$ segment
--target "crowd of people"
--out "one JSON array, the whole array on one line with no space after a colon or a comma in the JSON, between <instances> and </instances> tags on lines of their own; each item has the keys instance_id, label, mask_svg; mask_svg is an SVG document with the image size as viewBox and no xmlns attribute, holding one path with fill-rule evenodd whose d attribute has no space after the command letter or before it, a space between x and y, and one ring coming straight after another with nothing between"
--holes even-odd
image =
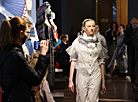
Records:
<instances>
[{"instance_id":1,"label":"crowd of people","mask_svg":"<svg viewBox=\"0 0 138 102\"><path fill-rule=\"evenodd\" d=\"M137 74L138 66L138 59L137 55L138 43L138 21L135 17L130 21L131 25L126 27L122 24L118 25L116 22L112 22L109 27L109 28L105 33L105 37L102 35L100 33L99 25L92 20L90 19L85 19L82 24L82 30L79 34L78 32L78 37L74 40L71 46L66 49L66 50L70 57L71 63L70 67L69 86L69 91L70 89L73 93L74 92L74 88L73 77L74 71L76 68L76 90L77 94L76 99L77 102L85 102L87 101L98 102L99 95L96 93L100 91L99 85L100 87L100 83L99 83L102 79L102 89L101 93L104 94L106 91L104 75L110 78L114 76L116 73L119 77L123 77L130 76L132 87L132 89L137 91L138 85L138 72ZM103 52L97 53L93 51L97 51L94 49L98 49L98 42L96 41L99 41L102 49L108 49L108 53L104 53L104 56L102 56L102 63L101 60L99 61L99 55ZM100 75L101 78L98 79L98 70L96 66L96 61L101 62L98 64L101 66ZM136 102L138 101L136 96ZM105 73L104 70L104 66L105 68ZM82 48L80 49L77 48ZM94 78L96 77L97 79Z\"/></svg>"},{"instance_id":2,"label":"crowd of people","mask_svg":"<svg viewBox=\"0 0 138 102\"><path fill-rule=\"evenodd\" d=\"M76 81L76 102L98 102L100 89L101 87L101 94L104 94L106 92L105 79L105 75L110 78L114 75L114 71L116 70L118 75L122 77L129 75L131 79L132 88L138 87L137 84L133 84L137 81L138 75L137 71L138 69L138 59L137 54L138 50L138 21L135 17L131 21L131 25L125 31L125 26L122 24L118 25L116 22L112 22L109 27L104 36L100 33L100 26L94 20L90 19L85 19L82 23L81 32L71 45L70 47L68 43L69 39L69 34L64 34L60 35L61 43L57 48L56 52L58 56L58 60L54 60L60 64L58 68L63 69L63 77L69 79L69 84L68 86L70 91L74 92L74 83L73 79L77 80ZM34 50L33 45L29 40L30 32L30 28L33 24L26 18L14 17L9 20L3 20L0 30L0 63L1 67L0 72L0 85L4 92L2 98L4 102L13 102L17 101L20 102L24 100L24 102L38 102L47 100L47 102L55 102L51 93L48 82L46 79L47 72L47 68L49 64L49 58L47 54L49 47L49 40L41 40L39 50ZM74 73L76 70L76 78L74 78ZM107 66L104 65L107 64Z\"/></svg>"},{"instance_id":3,"label":"crowd of people","mask_svg":"<svg viewBox=\"0 0 138 102\"><path fill-rule=\"evenodd\" d=\"M126 75L130 76L132 85L136 79L137 72L135 71L137 70L136 65L137 65L136 62L137 56L136 58L137 40L136 42L137 36L138 20L136 18L132 18L131 23L131 24L125 31L125 26L122 24L118 26L119 25L115 22L111 23L110 28L105 34L106 41L108 46L108 51L109 59L107 60L108 66L106 67L110 69L110 73L107 74L108 77L111 77L113 74L114 70L117 70L118 75L123 76L125 77Z\"/></svg>"},{"instance_id":4,"label":"crowd of people","mask_svg":"<svg viewBox=\"0 0 138 102\"><path fill-rule=\"evenodd\" d=\"M48 50L49 42L49 40L42 40L40 43L40 54L36 65L35 68L31 67L27 59L25 58L23 48L22 50L22 45L24 44L28 34L30 31L30 25L26 20L19 17L14 17L9 20L4 20L2 23L0 30L0 63L1 67L0 72L0 83L2 91L2 102L22 102L20 101L29 102L33 102L34 98L34 94L33 92L37 90L39 85L44 77L46 72L46 69L49 63L49 60L46 54Z\"/></svg>"}]
</instances>

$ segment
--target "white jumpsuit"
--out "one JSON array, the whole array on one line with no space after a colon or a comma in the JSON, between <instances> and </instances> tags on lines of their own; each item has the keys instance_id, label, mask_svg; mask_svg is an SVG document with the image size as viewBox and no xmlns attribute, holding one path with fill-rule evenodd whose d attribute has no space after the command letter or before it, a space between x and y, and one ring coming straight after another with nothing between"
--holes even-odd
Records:
<instances>
[{"instance_id":1,"label":"white jumpsuit","mask_svg":"<svg viewBox=\"0 0 138 102\"><path fill-rule=\"evenodd\" d=\"M98 42L96 36L92 37L87 37L86 33L84 33L84 34L77 37L69 48L66 49L67 52L70 56L71 60L76 60L75 69L76 67L76 91L77 93L76 98L76 102L98 102L99 98L99 94L101 82L101 73L100 64L103 63L104 63L104 56L107 51L107 50L103 48L99 41Z\"/></svg>"}]
</instances>

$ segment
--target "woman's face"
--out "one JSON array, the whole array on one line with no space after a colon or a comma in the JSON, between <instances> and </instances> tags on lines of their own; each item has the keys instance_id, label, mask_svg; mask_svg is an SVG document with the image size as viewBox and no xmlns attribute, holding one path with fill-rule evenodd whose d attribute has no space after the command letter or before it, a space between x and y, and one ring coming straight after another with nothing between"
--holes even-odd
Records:
<instances>
[{"instance_id":1,"label":"woman's face","mask_svg":"<svg viewBox=\"0 0 138 102\"><path fill-rule=\"evenodd\" d=\"M86 32L87 36L93 36L95 31L95 22L93 21L88 21L85 23L85 27L83 27L83 30Z\"/></svg>"},{"instance_id":2,"label":"woman's face","mask_svg":"<svg viewBox=\"0 0 138 102\"><path fill-rule=\"evenodd\" d=\"M116 25L117 24L113 23L112 28L115 29L116 29Z\"/></svg>"},{"instance_id":3,"label":"woman's face","mask_svg":"<svg viewBox=\"0 0 138 102\"><path fill-rule=\"evenodd\" d=\"M69 39L68 35L67 37L66 35L65 41L68 41Z\"/></svg>"},{"instance_id":4,"label":"woman's face","mask_svg":"<svg viewBox=\"0 0 138 102\"><path fill-rule=\"evenodd\" d=\"M120 26L119 25L118 30L120 33L124 32L124 30L122 26Z\"/></svg>"},{"instance_id":5,"label":"woman's face","mask_svg":"<svg viewBox=\"0 0 138 102\"><path fill-rule=\"evenodd\" d=\"M27 24L26 27L26 29L23 34L23 37L27 36L26 40L28 40L30 36L30 26L29 28Z\"/></svg>"},{"instance_id":6,"label":"woman's face","mask_svg":"<svg viewBox=\"0 0 138 102\"><path fill-rule=\"evenodd\" d=\"M30 31L31 29L27 24L26 28L25 33L26 36L30 35Z\"/></svg>"},{"instance_id":7,"label":"woman's face","mask_svg":"<svg viewBox=\"0 0 138 102\"><path fill-rule=\"evenodd\" d=\"M98 33L99 31L99 26L97 25L95 25L95 33Z\"/></svg>"}]
</instances>

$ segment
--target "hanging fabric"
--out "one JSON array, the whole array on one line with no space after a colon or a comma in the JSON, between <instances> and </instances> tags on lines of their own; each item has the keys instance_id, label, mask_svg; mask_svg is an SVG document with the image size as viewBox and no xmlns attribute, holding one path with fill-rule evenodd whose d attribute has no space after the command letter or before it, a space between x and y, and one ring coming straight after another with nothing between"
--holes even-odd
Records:
<instances>
[{"instance_id":1,"label":"hanging fabric","mask_svg":"<svg viewBox=\"0 0 138 102\"><path fill-rule=\"evenodd\" d=\"M49 52L48 50L47 55L50 59L50 63L48 67L48 72L47 79L50 85L54 85L55 76L54 71L55 73L54 62L54 51L53 47L54 49L53 42L53 31L52 26L49 21L50 18L47 17L47 13L48 15L51 11L50 7L51 7L49 3L47 2L44 3L38 8L37 13L37 18L36 27L38 36L40 40L45 39L49 39Z\"/></svg>"}]
</instances>

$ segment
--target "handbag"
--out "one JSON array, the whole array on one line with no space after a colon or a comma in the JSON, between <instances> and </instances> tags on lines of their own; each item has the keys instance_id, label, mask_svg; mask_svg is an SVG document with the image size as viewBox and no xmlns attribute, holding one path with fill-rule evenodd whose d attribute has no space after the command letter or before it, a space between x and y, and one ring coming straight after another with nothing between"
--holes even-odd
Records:
<instances>
[{"instance_id":1,"label":"handbag","mask_svg":"<svg viewBox=\"0 0 138 102\"><path fill-rule=\"evenodd\" d=\"M2 97L4 93L4 90L2 88L2 75L4 68L3 66L6 60L14 51L11 51L6 57L3 61L0 66L0 102L2 102Z\"/></svg>"}]
</instances>

